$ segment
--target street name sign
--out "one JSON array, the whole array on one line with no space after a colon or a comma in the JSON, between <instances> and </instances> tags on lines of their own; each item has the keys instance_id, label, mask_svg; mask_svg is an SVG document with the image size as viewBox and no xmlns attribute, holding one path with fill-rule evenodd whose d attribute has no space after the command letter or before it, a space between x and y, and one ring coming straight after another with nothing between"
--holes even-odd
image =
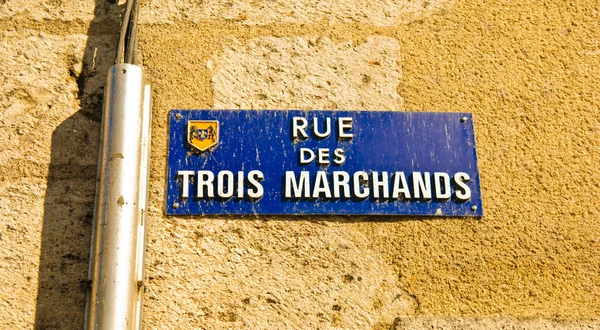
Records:
<instances>
[{"instance_id":1,"label":"street name sign","mask_svg":"<svg viewBox=\"0 0 600 330\"><path fill-rule=\"evenodd\" d=\"M262 110L172 110L170 114L166 212L170 215L289 214L301 215L306 214L459 216L481 217L483 213L472 116L467 113L400 112L382 111Z\"/></svg>"}]
</instances>

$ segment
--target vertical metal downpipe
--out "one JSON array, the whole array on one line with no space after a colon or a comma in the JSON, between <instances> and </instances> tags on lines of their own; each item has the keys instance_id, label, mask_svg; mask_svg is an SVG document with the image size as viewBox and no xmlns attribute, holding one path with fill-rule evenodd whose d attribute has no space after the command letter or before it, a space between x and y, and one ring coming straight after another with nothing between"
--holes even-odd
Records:
<instances>
[{"instance_id":1,"label":"vertical metal downpipe","mask_svg":"<svg viewBox=\"0 0 600 330\"><path fill-rule=\"evenodd\" d=\"M94 221L90 257L89 279L92 283L87 302L85 329L97 329L124 330L141 329L141 312L144 287L143 278L143 268L145 252L145 218L147 206L151 111L150 96L150 86L144 84L144 76L141 68L132 64L116 64L109 70L102 121L101 144L99 155L98 176Z\"/></svg>"}]
</instances>

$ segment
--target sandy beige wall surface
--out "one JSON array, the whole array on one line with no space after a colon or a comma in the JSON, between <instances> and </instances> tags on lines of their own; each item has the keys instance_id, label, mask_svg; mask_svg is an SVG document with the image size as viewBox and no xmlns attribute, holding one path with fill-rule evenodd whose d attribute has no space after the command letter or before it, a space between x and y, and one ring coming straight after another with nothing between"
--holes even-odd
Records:
<instances>
[{"instance_id":1,"label":"sandy beige wall surface","mask_svg":"<svg viewBox=\"0 0 600 330\"><path fill-rule=\"evenodd\" d=\"M162 1L148 0L141 3L140 49L141 63L153 88L153 132L144 312L146 329L483 329L600 329L600 5L599 1L327 0L275 1ZM408 111L470 111L474 116L485 215L482 219L379 217L167 217L164 213L168 110L175 108L286 109L354 109ZM83 318L103 88L114 54L121 6L104 1L0 0L0 289L0 329L77 329Z\"/></svg>"}]
</instances>

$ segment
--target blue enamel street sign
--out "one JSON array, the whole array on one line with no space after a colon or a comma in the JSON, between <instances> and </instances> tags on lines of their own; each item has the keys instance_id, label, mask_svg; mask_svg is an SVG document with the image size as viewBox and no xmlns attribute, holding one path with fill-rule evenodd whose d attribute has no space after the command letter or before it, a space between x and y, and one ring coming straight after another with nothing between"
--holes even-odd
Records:
<instances>
[{"instance_id":1,"label":"blue enamel street sign","mask_svg":"<svg viewBox=\"0 0 600 330\"><path fill-rule=\"evenodd\" d=\"M472 116L468 113L435 113L413 112L357 111L183 110L172 110L170 114L170 137L167 176L167 214L176 215L203 214L328 214L466 216L483 216Z\"/></svg>"}]
</instances>

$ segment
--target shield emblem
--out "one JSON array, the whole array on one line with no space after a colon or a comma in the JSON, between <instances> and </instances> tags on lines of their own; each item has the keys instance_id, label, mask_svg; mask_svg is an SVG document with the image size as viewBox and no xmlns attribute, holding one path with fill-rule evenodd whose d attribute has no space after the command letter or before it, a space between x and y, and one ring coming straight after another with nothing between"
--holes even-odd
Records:
<instances>
[{"instance_id":1,"label":"shield emblem","mask_svg":"<svg viewBox=\"0 0 600 330\"><path fill-rule=\"evenodd\" d=\"M190 120L187 125L188 131L188 143L192 146L201 151L205 151L210 148L214 146L218 143L219 134L219 125L218 121L198 120Z\"/></svg>"}]
</instances>

